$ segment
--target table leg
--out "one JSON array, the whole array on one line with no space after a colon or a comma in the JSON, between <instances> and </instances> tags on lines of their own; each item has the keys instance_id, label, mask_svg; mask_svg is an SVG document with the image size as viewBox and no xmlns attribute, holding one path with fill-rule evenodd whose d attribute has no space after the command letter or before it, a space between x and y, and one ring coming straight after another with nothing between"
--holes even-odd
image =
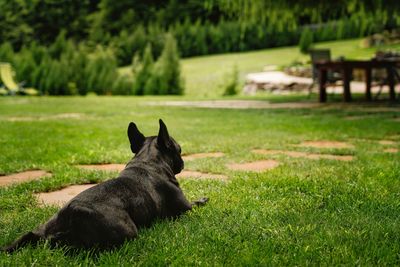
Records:
<instances>
[{"instance_id":1,"label":"table leg","mask_svg":"<svg viewBox=\"0 0 400 267\"><path fill-rule=\"evenodd\" d=\"M343 93L344 101L346 102L350 102L352 99L351 94L350 87L351 71L352 69L345 67L344 67L342 71L343 81Z\"/></svg>"},{"instance_id":2,"label":"table leg","mask_svg":"<svg viewBox=\"0 0 400 267\"><path fill-rule=\"evenodd\" d=\"M327 76L327 70L323 69L319 69L318 71L319 87L319 102L326 102L327 100L326 88Z\"/></svg>"},{"instance_id":3,"label":"table leg","mask_svg":"<svg viewBox=\"0 0 400 267\"><path fill-rule=\"evenodd\" d=\"M372 76L372 72L371 68L367 68L365 69L366 81L366 99L367 101L371 101L372 100L371 91L371 84Z\"/></svg>"},{"instance_id":4,"label":"table leg","mask_svg":"<svg viewBox=\"0 0 400 267\"><path fill-rule=\"evenodd\" d=\"M390 101L395 101L395 88L394 75L392 67L388 67L387 69L387 73L389 88L389 95Z\"/></svg>"}]
</instances>

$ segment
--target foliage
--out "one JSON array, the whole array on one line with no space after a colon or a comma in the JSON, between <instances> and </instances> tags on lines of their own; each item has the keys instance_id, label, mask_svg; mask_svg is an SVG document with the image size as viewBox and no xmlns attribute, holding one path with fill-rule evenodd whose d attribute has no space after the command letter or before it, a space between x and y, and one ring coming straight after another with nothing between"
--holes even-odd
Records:
<instances>
[{"instance_id":1,"label":"foliage","mask_svg":"<svg viewBox=\"0 0 400 267\"><path fill-rule=\"evenodd\" d=\"M14 57L14 51L12 45L8 42L4 42L6 43L2 43L0 47L0 62L12 62L12 61Z\"/></svg>"},{"instance_id":2,"label":"foliage","mask_svg":"<svg viewBox=\"0 0 400 267\"><path fill-rule=\"evenodd\" d=\"M232 73L228 76L227 82L224 89L224 96L230 96L235 95L237 94L239 77L237 76L239 75L237 65L235 64L232 69Z\"/></svg>"},{"instance_id":3,"label":"foliage","mask_svg":"<svg viewBox=\"0 0 400 267\"><path fill-rule=\"evenodd\" d=\"M133 90L133 85L134 87L135 82L132 77L133 76L127 75L118 75L118 77L116 81L114 82L113 87L112 93L115 95L131 95L135 93Z\"/></svg>"},{"instance_id":4,"label":"foliage","mask_svg":"<svg viewBox=\"0 0 400 267\"><path fill-rule=\"evenodd\" d=\"M314 38L313 32L308 28L306 28L302 31L299 43L300 52L304 54L307 54L312 47L313 42Z\"/></svg>"},{"instance_id":5,"label":"foliage","mask_svg":"<svg viewBox=\"0 0 400 267\"><path fill-rule=\"evenodd\" d=\"M152 48L152 44L148 43L143 56L143 63L136 55L135 62L136 67L134 75L122 76L117 72L117 60L113 49L98 45L94 50L83 44L76 45L73 41L65 38L65 32L61 32L54 43L48 48L33 43L29 46L24 46L18 53L14 53L12 46L8 43L4 43L0 48L0 59L9 62L15 67L18 80L23 81L28 85L39 89L42 94L59 95L70 95L79 94L84 95L90 92L101 95L106 94L136 94L140 95L147 94L183 94L183 89L180 73L179 58L176 42L172 35L167 36L163 49L162 54L158 59L154 67Z\"/></svg>"},{"instance_id":6,"label":"foliage","mask_svg":"<svg viewBox=\"0 0 400 267\"><path fill-rule=\"evenodd\" d=\"M16 1L0 0L0 40L7 40L17 49L35 40L39 41L43 44L51 44L59 33L61 29L65 29L68 36L74 37L77 41L86 37L86 32L89 26L87 18L89 14L93 12L96 7L96 1L86 0L59 0L55 1L51 0L22 0Z\"/></svg>"},{"instance_id":7,"label":"foliage","mask_svg":"<svg viewBox=\"0 0 400 267\"><path fill-rule=\"evenodd\" d=\"M348 0L330 1L320 0L312 1L282 0L278 1L272 0L254 0L250 1L244 0L206 0L205 5L209 8L217 7L221 10L229 14L234 18L245 22L264 22L272 19L278 21L291 20L302 25L320 23L347 17L352 16L362 17L366 19L373 18L380 18L380 25L385 24L390 25L399 21L400 16L398 12L400 8L400 3L396 0L377 0L373 1L365 0Z\"/></svg>"},{"instance_id":8,"label":"foliage","mask_svg":"<svg viewBox=\"0 0 400 267\"><path fill-rule=\"evenodd\" d=\"M113 53L110 49L105 49L99 47L89 55L88 48L82 44L77 46L70 40L66 40L64 34L60 34L55 43L49 48L44 47L33 43L28 47L23 47L19 53L13 54L10 44L6 43L0 47L0 59L12 63L16 71L18 81L23 81L27 86L37 88L42 94L59 95L70 95L79 94L84 95L90 91L100 94L109 94L113 93L122 94L126 94L131 93L133 84L132 79L120 78L117 72L117 67L116 60ZM131 89L127 91L128 83L131 85Z\"/></svg>"},{"instance_id":9,"label":"foliage","mask_svg":"<svg viewBox=\"0 0 400 267\"><path fill-rule=\"evenodd\" d=\"M99 46L96 50L96 52L91 59L88 64L86 70L87 79L87 83L86 87L88 92L93 92L97 94L112 94L112 91L115 79L117 78L117 63L115 58L111 50L103 48Z\"/></svg>"},{"instance_id":10,"label":"foliage","mask_svg":"<svg viewBox=\"0 0 400 267\"><path fill-rule=\"evenodd\" d=\"M31 42L37 42L42 45L51 46L53 42L59 42L58 36L63 35L63 39L71 39L76 43L85 42L93 49L99 44L115 48L115 54L119 65L127 65L135 53L143 54L146 43L151 43L153 48L153 56L157 58L161 53L164 41L162 36L167 32L172 32L177 40L178 45L182 58L188 56L251 50L272 47L299 44L299 29L306 26L312 27L315 34L315 41L322 41L358 37L400 26L400 2L393 0L385 0L370 1L364 0L338 1L341 3L321 1L265 0L248 1L244 0L229 1L225 0L169 0L165 1L157 0L146 1L142 0L131 1L127 0L116 1L106 0L62 0L58 1L48 0L24 0L14 1L0 0L0 40L9 41L16 52L24 46L29 46Z\"/></svg>"},{"instance_id":11,"label":"foliage","mask_svg":"<svg viewBox=\"0 0 400 267\"><path fill-rule=\"evenodd\" d=\"M128 65L130 62L129 61L135 53L143 53L145 47L147 42L146 33L143 26L138 26L135 31L131 34L124 30L120 32L118 38L115 38L113 42L116 47L116 56L118 60L118 65Z\"/></svg>"},{"instance_id":12,"label":"foliage","mask_svg":"<svg viewBox=\"0 0 400 267\"><path fill-rule=\"evenodd\" d=\"M147 44L143 57L143 60L140 66L137 67L137 71L135 68L134 78L135 76L135 81L133 89L133 92L137 95L143 95L145 90L146 84L151 78L151 77L153 70L154 61L152 53L151 44Z\"/></svg>"},{"instance_id":13,"label":"foliage","mask_svg":"<svg viewBox=\"0 0 400 267\"><path fill-rule=\"evenodd\" d=\"M152 70L151 77L146 83L144 94L155 94L164 95L168 94L177 95L183 94L183 90L184 90L180 74L180 67L179 56L176 41L172 35L173 34L167 34L164 48L160 57L159 57Z\"/></svg>"}]
</instances>

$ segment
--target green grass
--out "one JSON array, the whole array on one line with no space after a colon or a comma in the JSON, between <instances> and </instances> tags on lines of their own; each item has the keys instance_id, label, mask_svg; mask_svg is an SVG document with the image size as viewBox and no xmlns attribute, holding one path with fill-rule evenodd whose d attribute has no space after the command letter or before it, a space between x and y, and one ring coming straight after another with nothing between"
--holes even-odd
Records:
<instances>
[{"instance_id":1,"label":"green grass","mask_svg":"<svg viewBox=\"0 0 400 267\"><path fill-rule=\"evenodd\" d=\"M27 247L12 255L0 254L0 266L37 265L41 266L92 265L101 266L218 265L237 266L274 265L400 265L400 154L383 153L385 147L376 141L389 138L398 142L391 147L400 147L400 123L392 119L400 116L399 108L386 112L375 112L358 107L354 109L335 108L288 110L243 110L149 107L143 106L147 100L158 100L167 98L109 97L52 97L30 98L0 98L0 173L12 173L28 169L40 168L52 172L52 177L0 189L0 245L4 245L48 219L57 209L53 207L40 208L33 193L54 190L70 184L100 181L116 175L102 172L79 170L74 164L111 162L124 163L132 157L126 133L127 124L134 120L145 135L155 135L158 130L158 119L163 118L172 136L181 144L184 153L223 151L226 156L216 159L202 159L186 163L186 169L227 174L230 178L228 182L209 180L182 180L181 185L189 200L208 195L210 201L206 206L196 209L174 221L159 221L149 228L140 230L139 237L110 252L95 254L88 250L70 254L64 249L50 249L44 242L35 247ZM266 156L250 153L254 148L281 149L355 155L353 162L341 162L330 160L310 160L282 155ZM261 173L230 171L224 166L228 163L272 158L282 163L276 169ZM346 141L355 145L354 149L339 150L310 149L291 146L304 140L331 140ZM58 119L52 115L78 112L82 117ZM9 121L10 117L35 117L36 121ZM370 115L358 120L344 120L347 115Z\"/></svg>"},{"instance_id":2,"label":"green grass","mask_svg":"<svg viewBox=\"0 0 400 267\"><path fill-rule=\"evenodd\" d=\"M184 78L186 87L185 95L199 97L217 97L222 95L224 91L223 85L227 83L227 75L231 74L233 66L236 65L240 73L240 79L243 84L246 73L261 72L265 66L272 65L280 66L289 64L294 61L305 61L309 60L309 56L303 55L299 52L299 48L296 46L290 47L276 48L257 51L206 56L183 59L181 62L182 66L182 74ZM316 48L331 48L333 58L344 56L349 59L368 59L372 57L377 49L395 49L400 50L400 45L389 45L376 48L362 48L362 39L355 39L351 40L336 41L320 43L316 44ZM130 73L130 67L123 67L120 72Z\"/></svg>"}]
</instances>

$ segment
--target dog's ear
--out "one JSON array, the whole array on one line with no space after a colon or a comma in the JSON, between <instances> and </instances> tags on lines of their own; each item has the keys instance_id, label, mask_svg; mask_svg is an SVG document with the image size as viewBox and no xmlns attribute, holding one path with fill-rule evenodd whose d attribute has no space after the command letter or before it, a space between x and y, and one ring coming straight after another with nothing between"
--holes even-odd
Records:
<instances>
[{"instance_id":1,"label":"dog's ear","mask_svg":"<svg viewBox=\"0 0 400 267\"><path fill-rule=\"evenodd\" d=\"M160 126L159 131L157 139L157 143L160 147L167 148L170 144L170 139L168 131L166 126L162 120L160 118L159 123Z\"/></svg>"},{"instance_id":2,"label":"dog's ear","mask_svg":"<svg viewBox=\"0 0 400 267\"><path fill-rule=\"evenodd\" d=\"M128 127L128 136L131 146L131 148L132 152L136 154L141 148L142 147L145 140L145 136L139 131L135 123L131 122Z\"/></svg>"}]
</instances>

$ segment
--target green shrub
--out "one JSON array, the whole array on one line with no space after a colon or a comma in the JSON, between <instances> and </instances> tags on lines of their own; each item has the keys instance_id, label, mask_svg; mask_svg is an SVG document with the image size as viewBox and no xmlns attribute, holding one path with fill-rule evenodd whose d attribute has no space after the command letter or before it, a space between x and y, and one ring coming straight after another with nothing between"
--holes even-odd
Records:
<instances>
[{"instance_id":1,"label":"green shrub","mask_svg":"<svg viewBox=\"0 0 400 267\"><path fill-rule=\"evenodd\" d=\"M130 61L134 54L138 53L142 54L145 48L147 41L146 33L144 27L140 24L132 34L130 34L126 30L121 31L119 37L114 41L116 44L116 56L118 61L118 65L129 65Z\"/></svg>"},{"instance_id":2,"label":"green shrub","mask_svg":"<svg viewBox=\"0 0 400 267\"><path fill-rule=\"evenodd\" d=\"M37 42L32 42L27 48L31 53L36 65L38 65L42 62L43 58L47 57L49 56L49 52L47 48L36 43Z\"/></svg>"},{"instance_id":3,"label":"green shrub","mask_svg":"<svg viewBox=\"0 0 400 267\"><path fill-rule=\"evenodd\" d=\"M182 84L182 80L180 74L180 64L176 41L172 35L173 34L167 34L164 48L161 55L158 59L154 66L151 77L147 82L145 88L145 94L158 94L162 95L171 94L178 95L183 94L184 89Z\"/></svg>"},{"instance_id":4,"label":"green shrub","mask_svg":"<svg viewBox=\"0 0 400 267\"><path fill-rule=\"evenodd\" d=\"M12 45L8 42L4 42L6 43L2 43L2 44L0 47L0 62L13 62L14 55L14 51Z\"/></svg>"},{"instance_id":5,"label":"green shrub","mask_svg":"<svg viewBox=\"0 0 400 267\"><path fill-rule=\"evenodd\" d=\"M153 69L154 62L152 52L151 44L147 44L143 57L143 60L141 64L135 70L135 80L134 84L133 89L134 94L139 95L143 95L144 93L147 81L151 79L151 77ZM148 92L146 93L153 94L153 91L152 93Z\"/></svg>"},{"instance_id":6,"label":"green shrub","mask_svg":"<svg viewBox=\"0 0 400 267\"><path fill-rule=\"evenodd\" d=\"M136 76L140 70L142 65L141 61L141 57L140 53L135 53L135 54L132 58L131 67L131 71L133 76L136 77Z\"/></svg>"},{"instance_id":7,"label":"green shrub","mask_svg":"<svg viewBox=\"0 0 400 267\"><path fill-rule=\"evenodd\" d=\"M63 54L61 58L61 63L62 61L68 78L68 82L67 86L69 94L76 94L85 95L87 92L87 77L86 70L89 63L89 59L87 55L88 53L87 49L82 45L78 46L72 53Z\"/></svg>"},{"instance_id":8,"label":"green shrub","mask_svg":"<svg viewBox=\"0 0 400 267\"><path fill-rule=\"evenodd\" d=\"M112 94L115 95L131 95L134 84L134 82L133 78L129 75L119 75L116 81L114 82Z\"/></svg>"},{"instance_id":9,"label":"green shrub","mask_svg":"<svg viewBox=\"0 0 400 267\"><path fill-rule=\"evenodd\" d=\"M25 84L25 85L32 86L32 75L37 65L35 61L32 53L28 48L24 47L23 47L21 51L15 57L14 55L14 60L13 67L17 70L16 73L16 77L17 81L26 83Z\"/></svg>"},{"instance_id":10,"label":"green shrub","mask_svg":"<svg viewBox=\"0 0 400 267\"><path fill-rule=\"evenodd\" d=\"M224 87L224 91L223 95L226 96L236 95L237 93L238 83L239 79L238 75L239 77L238 69L236 65L234 65L230 74L227 78L227 82Z\"/></svg>"},{"instance_id":11,"label":"green shrub","mask_svg":"<svg viewBox=\"0 0 400 267\"><path fill-rule=\"evenodd\" d=\"M115 80L118 76L117 69L117 62L114 55L110 49L105 49L99 46L96 51L92 58L89 59L89 62L86 68L86 73L87 85L86 83L87 92L94 92L101 95L104 94L112 94L113 85Z\"/></svg>"},{"instance_id":12,"label":"green shrub","mask_svg":"<svg viewBox=\"0 0 400 267\"><path fill-rule=\"evenodd\" d=\"M37 88L42 94L57 95L71 95L78 94L85 95L90 89L98 94L112 94L116 89L117 80L120 87L124 89L118 89L118 94L127 93L128 82L130 85L129 94L132 90L133 82L124 78L118 79L116 61L114 55L110 49L106 50L99 48L89 57L89 51L86 46L82 44L77 46L70 40L65 40L65 33L60 33L56 43L48 49L35 43L23 47L19 53L14 54L11 46L6 44L0 47L0 54L5 59L9 58L16 71L18 81L25 81L25 86Z\"/></svg>"},{"instance_id":13,"label":"green shrub","mask_svg":"<svg viewBox=\"0 0 400 267\"><path fill-rule=\"evenodd\" d=\"M304 54L307 54L311 48L313 43L313 32L308 28L304 28L301 34L299 45L300 52Z\"/></svg>"},{"instance_id":14,"label":"green shrub","mask_svg":"<svg viewBox=\"0 0 400 267\"><path fill-rule=\"evenodd\" d=\"M200 20L198 20L192 27L192 35L194 36L193 45L194 43L193 49L194 49L193 53L197 55L204 55L208 53L207 43L207 37L206 39L207 33L207 27L202 26Z\"/></svg>"},{"instance_id":15,"label":"green shrub","mask_svg":"<svg viewBox=\"0 0 400 267\"><path fill-rule=\"evenodd\" d=\"M48 76L48 73L50 68L51 58L47 55L42 58L41 62L35 69L32 74L32 85L42 93L40 94L49 94L48 90L47 90L45 82Z\"/></svg>"},{"instance_id":16,"label":"green shrub","mask_svg":"<svg viewBox=\"0 0 400 267\"><path fill-rule=\"evenodd\" d=\"M65 72L64 65L64 64L59 61L55 60L50 60L50 61L46 67L47 67L47 74L44 78L44 81L42 82L44 91L51 95L64 95L68 94L67 86L68 82L67 76Z\"/></svg>"},{"instance_id":17,"label":"green shrub","mask_svg":"<svg viewBox=\"0 0 400 267\"><path fill-rule=\"evenodd\" d=\"M158 71L158 65L157 68L153 68L151 75L147 81L146 82L144 89L144 94L147 95L152 95L163 94L160 92L161 84L161 79L160 71Z\"/></svg>"},{"instance_id":18,"label":"green shrub","mask_svg":"<svg viewBox=\"0 0 400 267\"><path fill-rule=\"evenodd\" d=\"M67 46L68 46L72 45L67 43L69 42L66 40L66 31L62 29L54 42L49 48L49 52L52 58L55 59L59 59L63 53L67 50Z\"/></svg>"}]
</instances>

